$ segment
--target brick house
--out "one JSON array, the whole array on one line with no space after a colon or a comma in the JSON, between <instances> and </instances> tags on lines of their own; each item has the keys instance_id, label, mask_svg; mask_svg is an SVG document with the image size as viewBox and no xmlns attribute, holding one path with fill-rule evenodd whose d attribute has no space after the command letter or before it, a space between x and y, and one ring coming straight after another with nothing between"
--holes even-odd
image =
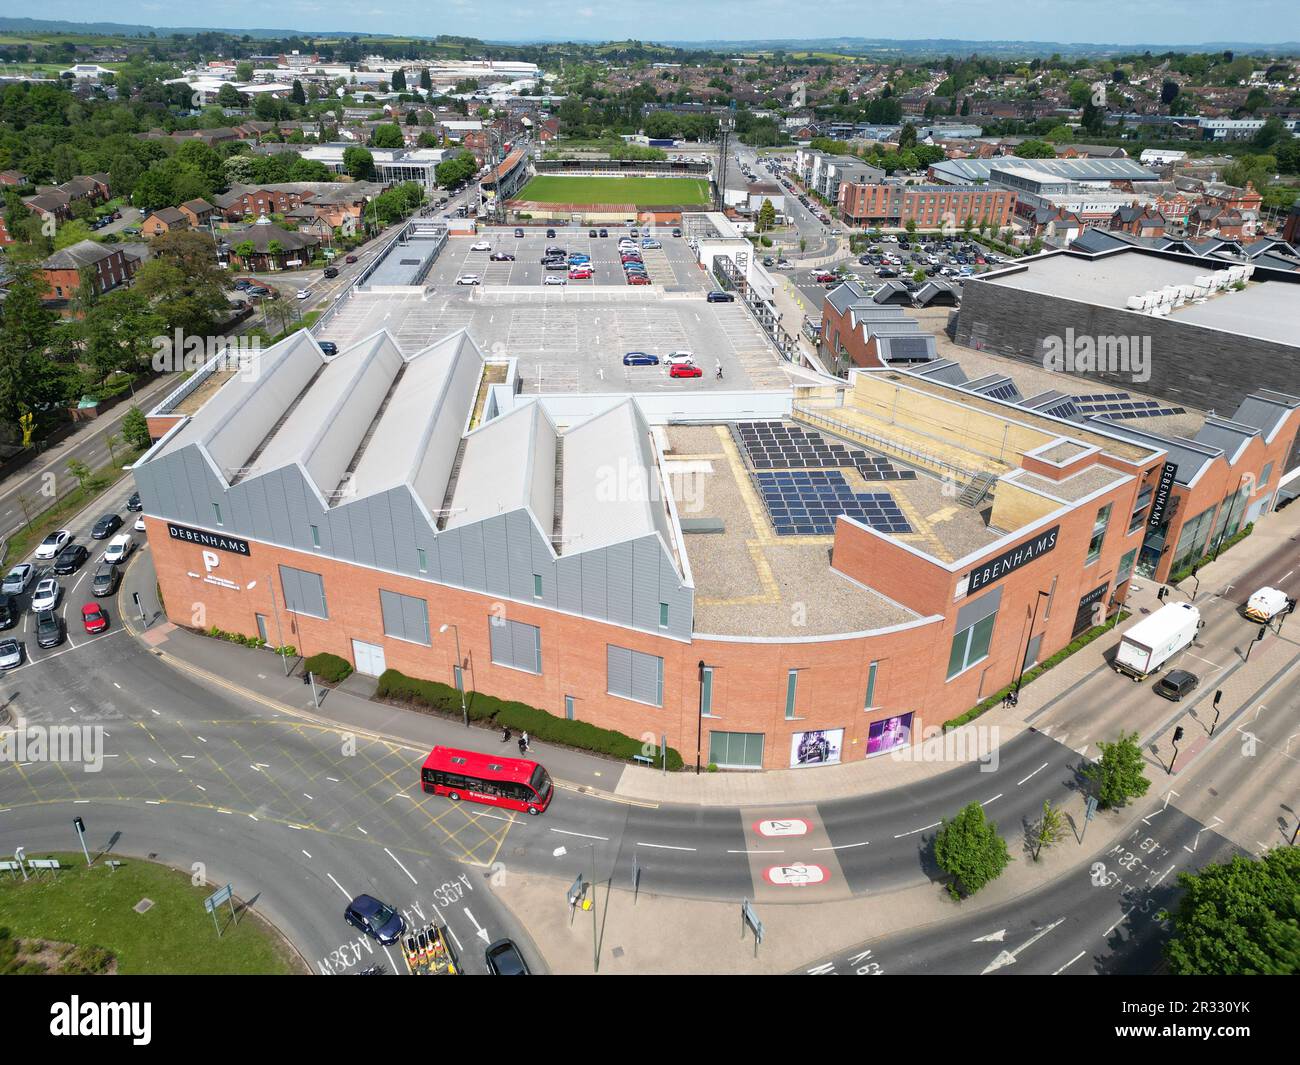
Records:
<instances>
[{"instance_id":1,"label":"brick house","mask_svg":"<svg viewBox=\"0 0 1300 1065\"><path fill-rule=\"evenodd\" d=\"M190 228L190 217L179 209L172 207L168 207L157 210L144 219L141 225L142 233L148 238L157 237L174 230L181 230Z\"/></svg>"},{"instance_id":2,"label":"brick house","mask_svg":"<svg viewBox=\"0 0 1300 1065\"><path fill-rule=\"evenodd\" d=\"M95 291L101 295L127 283L136 271L138 262L121 248L101 244L91 240L85 240L54 253L42 262L42 269L48 288L44 301L47 306L66 314L69 304L81 288L83 271L92 270Z\"/></svg>"},{"instance_id":3,"label":"brick house","mask_svg":"<svg viewBox=\"0 0 1300 1065\"><path fill-rule=\"evenodd\" d=\"M218 214L216 207L200 197L181 204L177 209L182 214L188 219L190 228L207 228L212 218Z\"/></svg>"}]
</instances>

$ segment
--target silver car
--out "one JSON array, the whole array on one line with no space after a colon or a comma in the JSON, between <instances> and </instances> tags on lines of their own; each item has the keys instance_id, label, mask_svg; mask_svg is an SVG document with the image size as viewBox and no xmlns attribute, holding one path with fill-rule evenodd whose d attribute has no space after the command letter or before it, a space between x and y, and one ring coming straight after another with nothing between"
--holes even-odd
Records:
<instances>
[{"instance_id":1,"label":"silver car","mask_svg":"<svg viewBox=\"0 0 1300 1065\"><path fill-rule=\"evenodd\" d=\"M0 593L8 595L18 595L24 593L35 575L35 567L28 563L22 563L17 565L6 575L0 588Z\"/></svg>"},{"instance_id":2,"label":"silver car","mask_svg":"<svg viewBox=\"0 0 1300 1065\"><path fill-rule=\"evenodd\" d=\"M23 654L23 645L15 639L6 639L0 642L0 670L11 670L22 664Z\"/></svg>"}]
</instances>

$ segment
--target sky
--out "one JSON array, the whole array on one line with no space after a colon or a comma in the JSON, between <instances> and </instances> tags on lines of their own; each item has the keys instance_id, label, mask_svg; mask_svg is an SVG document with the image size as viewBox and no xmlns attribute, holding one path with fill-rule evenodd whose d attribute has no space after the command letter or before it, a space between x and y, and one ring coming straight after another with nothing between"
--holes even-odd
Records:
<instances>
[{"instance_id":1,"label":"sky","mask_svg":"<svg viewBox=\"0 0 1300 1065\"><path fill-rule=\"evenodd\" d=\"M1218 0L1036 0L1030 5L997 0L824 0L812 5L799 0L643 0L639 3L601 3L594 0L285 0L270 5L261 0L210 0L193 6L147 0L120 0L109 6L100 0L47 0L38 7L6 11L0 2L0 14L89 22L106 21L157 26L198 25L232 29L261 28L429 35L445 33L495 40L540 39L678 41L858 36L878 38L951 38L971 40L1040 40L1065 42L1193 44L1208 41L1278 42L1300 40L1300 5L1291 0L1238 0L1229 6Z\"/></svg>"}]
</instances>

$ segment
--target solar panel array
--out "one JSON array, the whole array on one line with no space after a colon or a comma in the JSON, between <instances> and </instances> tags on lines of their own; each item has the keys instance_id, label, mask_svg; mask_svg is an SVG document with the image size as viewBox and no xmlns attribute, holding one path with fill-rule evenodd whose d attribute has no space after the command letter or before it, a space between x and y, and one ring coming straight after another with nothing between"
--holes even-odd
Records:
<instances>
[{"instance_id":1,"label":"solar panel array","mask_svg":"<svg viewBox=\"0 0 1300 1065\"><path fill-rule=\"evenodd\" d=\"M1079 413L1079 409L1071 399L1067 398L1051 405L1037 408L1038 412L1046 415L1063 419L1070 419L1076 417Z\"/></svg>"},{"instance_id":2,"label":"solar panel array","mask_svg":"<svg viewBox=\"0 0 1300 1065\"><path fill-rule=\"evenodd\" d=\"M887 458L871 454L836 441L829 441L818 432L777 421L739 422L736 427L750 463L755 470L856 468L866 480L911 480L917 477L916 471L896 468Z\"/></svg>"},{"instance_id":3,"label":"solar panel array","mask_svg":"<svg viewBox=\"0 0 1300 1065\"><path fill-rule=\"evenodd\" d=\"M872 528L889 533L911 533L912 529L893 497L885 492L855 493L838 470L755 472L755 477L777 535L833 535L836 518L842 514L853 518Z\"/></svg>"},{"instance_id":4,"label":"solar panel array","mask_svg":"<svg viewBox=\"0 0 1300 1065\"><path fill-rule=\"evenodd\" d=\"M1175 415L1185 413L1185 407L1161 407L1156 400L1134 400L1127 392L1115 393L1083 395L1071 397L1083 414L1097 414L1111 419L1118 420Z\"/></svg>"}]
</instances>

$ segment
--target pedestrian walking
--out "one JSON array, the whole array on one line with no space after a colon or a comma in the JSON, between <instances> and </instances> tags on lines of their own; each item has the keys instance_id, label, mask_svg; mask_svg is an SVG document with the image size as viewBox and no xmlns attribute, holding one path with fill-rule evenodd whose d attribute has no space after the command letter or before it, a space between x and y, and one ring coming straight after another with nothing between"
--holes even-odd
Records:
<instances>
[{"instance_id":1,"label":"pedestrian walking","mask_svg":"<svg viewBox=\"0 0 1300 1065\"><path fill-rule=\"evenodd\" d=\"M525 750L531 750L530 738L527 732L523 730L521 737L521 741Z\"/></svg>"}]
</instances>

